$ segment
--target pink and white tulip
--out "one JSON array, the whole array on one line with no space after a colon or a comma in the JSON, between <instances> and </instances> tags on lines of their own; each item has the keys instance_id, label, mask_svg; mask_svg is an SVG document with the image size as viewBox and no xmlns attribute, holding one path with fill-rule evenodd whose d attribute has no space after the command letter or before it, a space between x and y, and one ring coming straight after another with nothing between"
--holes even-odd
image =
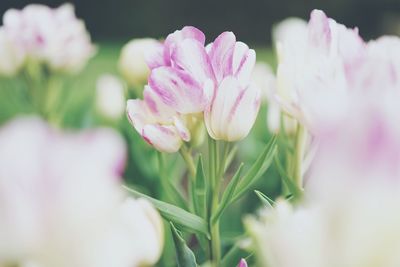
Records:
<instances>
[{"instance_id":1,"label":"pink and white tulip","mask_svg":"<svg viewBox=\"0 0 400 267\"><path fill-rule=\"evenodd\" d=\"M215 139L234 141L244 138L249 132L256 118L260 104L260 91L249 83L255 62L255 52L242 42L237 42L234 34L230 32L225 32L218 36L214 42L205 47L205 35L196 28L188 26L171 34L165 40L162 51L153 49L148 61L151 71L145 91L148 99L143 101L139 100L132 100L128 102L128 114L132 123L138 132L151 144L161 151L174 152L178 150L182 140L188 141L190 136L184 121L191 121L190 118L204 112L205 124L210 135ZM157 112L158 106L162 107L165 112Z\"/></svg>"},{"instance_id":2,"label":"pink and white tulip","mask_svg":"<svg viewBox=\"0 0 400 267\"><path fill-rule=\"evenodd\" d=\"M46 6L37 4L31 4L21 10L11 9L6 12L3 17L3 27L9 36L13 46L21 49L25 52L29 59L37 62L46 64L51 70L59 72L76 72L82 69L90 57L94 54L95 50L90 41L90 37L83 22L77 19L75 15L73 6L69 4L65 4L55 9L52 9Z\"/></svg>"},{"instance_id":3,"label":"pink and white tulip","mask_svg":"<svg viewBox=\"0 0 400 267\"><path fill-rule=\"evenodd\" d=\"M255 51L251 49L245 44L241 42L236 42L236 38L232 32L224 32L212 43L208 45L207 49L213 71L215 75L216 84L214 98L204 113L205 122L209 135L216 140L235 141L241 140L248 135L256 119L260 105L261 99L261 93L257 86L250 83L251 77L255 63Z\"/></svg>"},{"instance_id":4,"label":"pink and white tulip","mask_svg":"<svg viewBox=\"0 0 400 267\"><path fill-rule=\"evenodd\" d=\"M172 153L178 151L181 146L183 141L190 141L190 133L183 122L180 115L163 103L154 92L151 87L146 86L144 92L144 100L135 99L127 101L127 114L130 121L136 130L143 138L147 142L158 150L164 152Z\"/></svg>"}]
</instances>

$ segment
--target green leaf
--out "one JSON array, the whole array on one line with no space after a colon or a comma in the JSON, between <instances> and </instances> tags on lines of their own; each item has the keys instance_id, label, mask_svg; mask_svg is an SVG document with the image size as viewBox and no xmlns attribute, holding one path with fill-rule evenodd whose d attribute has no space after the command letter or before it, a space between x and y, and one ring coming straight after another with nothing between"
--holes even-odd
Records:
<instances>
[{"instance_id":1,"label":"green leaf","mask_svg":"<svg viewBox=\"0 0 400 267\"><path fill-rule=\"evenodd\" d=\"M257 179L261 177L270 166L275 155L277 151L277 147L276 143L278 138L274 135L266 146L264 150L246 174L242 178L235 192L232 202L233 202L240 198L244 194L253 186Z\"/></svg>"},{"instance_id":2,"label":"green leaf","mask_svg":"<svg viewBox=\"0 0 400 267\"><path fill-rule=\"evenodd\" d=\"M278 172L281 178L287 187L291 194L294 199L297 199L302 196L302 190L297 187L293 180L288 176L279 160L278 156L275 156L275 163L277 167Z\"/></svg>"},{"instance_id":3,"label":"green leaf","mask_svg":"<svg viewBox=\"0 0 400 267\"><path fill-rule=\"evenodd\" d=\"M241 258L245 258L249 256L247 251L243 250L238 244L234 244L230 250L226 253L221 262L221 267L228 267L237 266Z\"/></svg>"},{"instance_id":4,"label":"green leaf","mask_svg":"<svg viewBox=\"0 0 400 267\"><path fill-rule=\"evenodd\" d=\"M157 152L157 156L159 165L159 177L163 191L166 197L168 202L170 202L184 209L188 208L186 201L178 189L172 183L170 180L166 171L165 164L165 160L163 155L161 152Z\"/></svg>"},{"instance_id":5,"label":"green leaf","mask_svg":"<svg viewBox=\"0 0 400 267\"><path fill-rule=\"evenodd\" d=\"M200 233L205 234L209 238L208 226L205 220L196 215L189 212L171 204L155 199L126 186L123 186L130 194L136 197L146 198L149 201L157 208L163 218L164 217L167 221L171 221L185 229L191 232Z\"/></svg>"},{"instance_id":6,"label":"green leaf","mask_svg":"<svg viewBox=\"0 0 400 267\"><path fill-rule=\"evenodd\" d=\"M257 190L254 190L255 193L263 204L268 208L273 208L274 201L261 192Z\"/></svg>"},{"instance_id":7,"label":"green leaf","mask_svg":"<svg viewBox=\"0 0 400 267\"><path fill-rule=\"evenodd\" d=\"M223 212L229 205L230 204L236 188L240 180L242 170L243 166L243 163L241 163L237 171L236 172L228 185L225 190L220 203L216 212L212 215L211 222L213 224L219 219Z\"/></svg>"},{"instance_id":8,"label":"green leaf","mask_svg":"<svg viewBox=\"0 0 400 267\"><path fill-rule=\"evenodd\" d=\"M173 238L176 250L177 266L180 267L196 267L197 265L195 256L191 249L186 245L185 241L177 230L172 222L170 222Z\"/></svg>"},{"instance_id":9,"label":"green leaf","mask_svg":"<svg viewBox=\"0 0 400 267\"><path fill-rule=\"evenodd\" d=\"M207 212L207 191L206 178L204 172L204 168L201 154L198 160L195 180L195 184L192 188L192 195L194 207L196 214L203 218L206 218Z\"/></svg>"}]
</instances>

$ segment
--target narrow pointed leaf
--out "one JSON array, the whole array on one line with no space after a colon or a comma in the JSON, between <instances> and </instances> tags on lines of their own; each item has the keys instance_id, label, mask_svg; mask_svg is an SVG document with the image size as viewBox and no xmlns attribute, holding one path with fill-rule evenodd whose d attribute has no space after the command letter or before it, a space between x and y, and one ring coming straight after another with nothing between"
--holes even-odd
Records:
<instances>
[{"instance_id":1,"label":"narrow pointed leaf","mask_svg":"<svg viewBox=\"0 0 400 267\"><path fill-rule=\"evenodd\" d=\"M192 188L192 194L194 207L196 214L203 218L207 217L206 216L207 198L207 191L206 178L204 172L204 168L202 158L202 156L200 155L197 166L196 173L195 184Z\"/></svg>"},{"instance_id":2,"label":"narrow pointed leaf","mask_svg":"<svg viewBox=\"0 0 400 267\"><path fill-rule=\"evenodd\" d=\"M224 210L228 207L231 202L233 196L236 188L240 180L242 170L243 166L243 163L242 163L232 178L230 182L226 188L221 200L220 204L215 214L212 215L211 221L213 225L219 218L222 214Z\"/></svg>"},{"instance_id":3,"label":"narrow pointed leaf","mask_svg":"<svg viewBox=\"0 0 400 267\"><path fill-rule=\"evenodd\" d=\"M273 208L274 201L261 192L257 190L254 190L255 193L258 197L265 207L269 208Z\"/></svg>"},{"instance_id":4,"label":"narrow pointed leaf","mask_svg":"<svg viewBox=\"0 0 400 267\"><path fill-rule=\"evenodd\" d=\"M242 178L234 194L233 201L235 201L245 194L254 184L265 172L270 166L277 151L277 147L276 143L277 141L277 137L273 136L263 151L255 162L245 175Z\"/></svg>"},{"instance_id":5,"label":"narrow pointed leaf","mask_svg":"<svg viewBox=\"0 0 400 267\"><path fill-rule=\"evenodd\" d=\"M192 250L186 245L185 241L172 222L170 222L172 234L176 250L176 254L177 264L178 267L197 267L196 259L194 254Z\"/></svg>"},{"instance_id":6,"label":"narrow pointed leaf","mask_svg":"<svg viewBox=\"0 0 400 267\"><path fill-rule=\"evenodd\" d=\"M294 199L298 199L302 194L302 190L297 187L293 180L288 176L279 160L278 155L277 157L276 155L274 160L277 167L278 172L281 178L289 190L291 194Z\"/></svg>"},{"instance_id":7,"label":"narrow pointed leaf","mask_svg":"<svg viewBox=\"0 0 400 267\"><path fill-rule=\"evenodd\" d=\"M200 233L204 234L209 238L208 227L206 221L198 216L180 208L171 204L155 199L126 186L123 186L130 194L136 197L141 197L146 199L151 202L154 206L166 220L171 221L185 229L191 232Z\"/></svg>"}]
</instances>

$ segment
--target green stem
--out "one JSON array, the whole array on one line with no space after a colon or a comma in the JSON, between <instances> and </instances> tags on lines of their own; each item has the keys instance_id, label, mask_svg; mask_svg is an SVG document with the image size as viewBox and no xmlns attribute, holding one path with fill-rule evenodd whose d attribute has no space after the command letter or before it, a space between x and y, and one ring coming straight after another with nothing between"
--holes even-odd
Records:
<instances>
[{"instance_id":1,"label":"green stem","mask_svg":"<svg viewBox=\"0 0 400 267\"><path fill-rule=\"evenodd\" d=\"M179 151L186 164L190 174L193 183L196 175L196 166L195 166L193 158L190 151L187 147L186 145L183 145Z\"/></svg>"},{"instance_id":2,"label":"green stem","mask_svg":"<svg viewBox=\"0 0 400 267\"><path fill-rule=\"evenodd\" d=\"M218 210L219 198L220 184L220 180L218 168L218 158L219 160L218 146L217 142L211 138L209 138L210 177L211 206L209 214L209 223L211 238L211 254L212 262L214 267L218 267L220 264L221 254L220 233L219 224L219 220L213 223L212 223L211 219L212 215ZM221 165L220 168L224 169Z\"/></svg>"}]
</instances>

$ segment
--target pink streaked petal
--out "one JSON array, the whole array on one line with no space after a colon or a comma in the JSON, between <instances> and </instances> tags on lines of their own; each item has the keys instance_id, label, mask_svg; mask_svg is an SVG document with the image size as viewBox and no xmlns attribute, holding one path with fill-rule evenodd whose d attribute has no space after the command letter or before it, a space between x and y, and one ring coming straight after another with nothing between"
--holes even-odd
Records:
<instances>
[{"instance_id":1,"label":"pink streaked petal","mask_svg":"<svg viewBox=\"0 0 400 267\"><path fill-rule=\"evenodd\" d=\"M156 124L147 124L143 129L141 134L144 140L148 143L153 146L158 150L162 152L172 153L177 152L182 144L182 140L179 135L175 127L173 126L167 126Z\"/></svg>"},{"instance_id":2,"label":"pink streaked petal","mask_svg":"<svg viewBox=\"0 0 400 267\"><path fill-rule=\"evenodd\" d=\"M221 81L224 77L232 74L232 64L233 56L236 40L235 35L231 32L224 32L217 37L213 43L209 54L211 62L212 67L217 81Z\"/></svg>"},{"instance_id":3,"label":"pink streaked petal","mask_svg":"<svg viewBox=\"0 0 400 267\"><path fill-rule=\"evenodd\" d=\"M127 101L127 105L126 110L128 119L137 132L141 133L143 128L147 123L152 122L153 119L144 101L137 99L131 99Z\"/></svg>"},{"instance_id":4,"label":"pink streaked petal","mask_svg":"<svg viewBox=\"0 0 400 267\"><path fill-rule=\"evenodd\" d=\"M190 141L191 137L190 131L188 129L184 123L180 118L176 117L174 117L174 124L178 132L178 133L183 140L187 142Z\"/></svg>"},{"instance_id":5,"label":"pink streaked petal","mask_svg":"<svg viewBox=\"0 0 400 267\"><path fill-rule=\"evenodd\" d=\"M160 67L152 71L149 80L149 84L154 91L164 103L176 111L183 114L202 112L209 101L208 97L205 93L202 87L191 75L184 71L170 67Z\"/></svg>"},{"instance_id":6,"label":"pink streaked petal","mask_svg":"<svg viewBox=\"0 0 400 267\"><path fill-rule=\"evenodd\" d=\"M330 41L331 43L332 36L329 19L323 11L319 10L313 10L310 16L310 20L308 26L308 34L309 40L315 47L319 47L323 49L329 49Z\"/></svg>"},{"instance_id":7,"label":"pink streaked petal","mask_svg":"<svg viewBox=\"0 0 400 267\"><path fill-rule=\"evenodd\" d=\"M228 121L228 127L227 131L228 135L228 141L237 141L242 139L247 136L254 124L260 107L261 99L261 92L256 86L250 85L249 87L241 91L237 96L234 104L231 108L227 119Z\"/></svg>"},{"instance_id":8,"label":"pink streaked petal","mask_svg":"<svg viewBox=\"0 0 400 267\"><path fill-rule=\"evenodd\" d=\"M254 50L249 48L247 45L242 42L236 42L233 57L232 67L233 71L233 75L238 79L242 86L244 86L248 84L255 65L256 59L256 54Z\"/></svg>"},{"instance_id":9,"label":"pink streaked petal","mask_svg":"<svg viewBox=\"0 0 400 267\"><path fill-rule=\"evenodd\" d=\"M149 68L151 69L159 67L168 65L169 63L164 57L163 52L164 54L164 45L160 42L158 42L148 47L144 54L145 61Z\"/></svg>"},{"instance_id":10,"label":"pink streaked petal","mask_svg":"<svg viewBox=\"0 0 400 267\"><path fill-rule=\"evenodd\" d=\"M218 140L220 139L227 140L228 133L227 132L228 122L229 124L228 118L232 107L233 107L238 95L241 93L240 85L236 78L232 76L228 76L221 82L215 94L212 104L206 111L204 114L207 129L211 137Z\"/></svg>"},{"instance_id":11,"label":"pink streaked petal","mask_svg":"<svg viewBox=\"0 0 400 267\"><path fill-rule=\"evenodd\" d=\"M207 54L203 44L193 39L186 39L176 46L172 53L171 57L176 66L183 69L188 72L200 83L210 78L213 79L213 73L211 65Z\"/></svg>"},{"instance_id":12,"label":"pink streaked petal","mask_svg":"<svg viewBox=\"0 0 400 267\"><path fill-rule=\"evenodd\" d=\"M152 114L156 117L159 122L168 123L172 123L173 121L172 117L176 116L176 112L168 106L165 104L163 102L150 86L146 85L143 94L144 100L148 108Z\"/></svg>"},{"instance_id":13,"label":"pink streaked petal","mask_svg":"<svg viewBox=\"0 0 400 267\"><path fill-rule=\"evenodd\" d=\"M203 46L205 43L205 36L203 32L196 28L192 26L185 26L182 30L178 30L168 35L164 43L164 59L169 62L170 61L171 53L176 45L182 42L183 40L188 39L192 39L196 40L202 44Z\"/></svg>"},{"instance_id":14,"label":"pink streaked petal","mask_svg":"<svg viewBox=\"0 0 400 267\"><path fill-rule=\"evenodd\" d=\"M237 267L248 267L246 260L242 258L239 263Z\"/></svg>"},{"instance_id":15,"label":"pink streaked petal","mask_svg":"<svg viewBox=\"0 0 400 267\"><path fill-rule=\"evenodd\" d=\"M184 39L189 38L194 39L198 41L204 46L205 42L205 36L203 32L197 28L192 26L185 26L181 31L184 38Z\"/></svg>"}]
</instances>

